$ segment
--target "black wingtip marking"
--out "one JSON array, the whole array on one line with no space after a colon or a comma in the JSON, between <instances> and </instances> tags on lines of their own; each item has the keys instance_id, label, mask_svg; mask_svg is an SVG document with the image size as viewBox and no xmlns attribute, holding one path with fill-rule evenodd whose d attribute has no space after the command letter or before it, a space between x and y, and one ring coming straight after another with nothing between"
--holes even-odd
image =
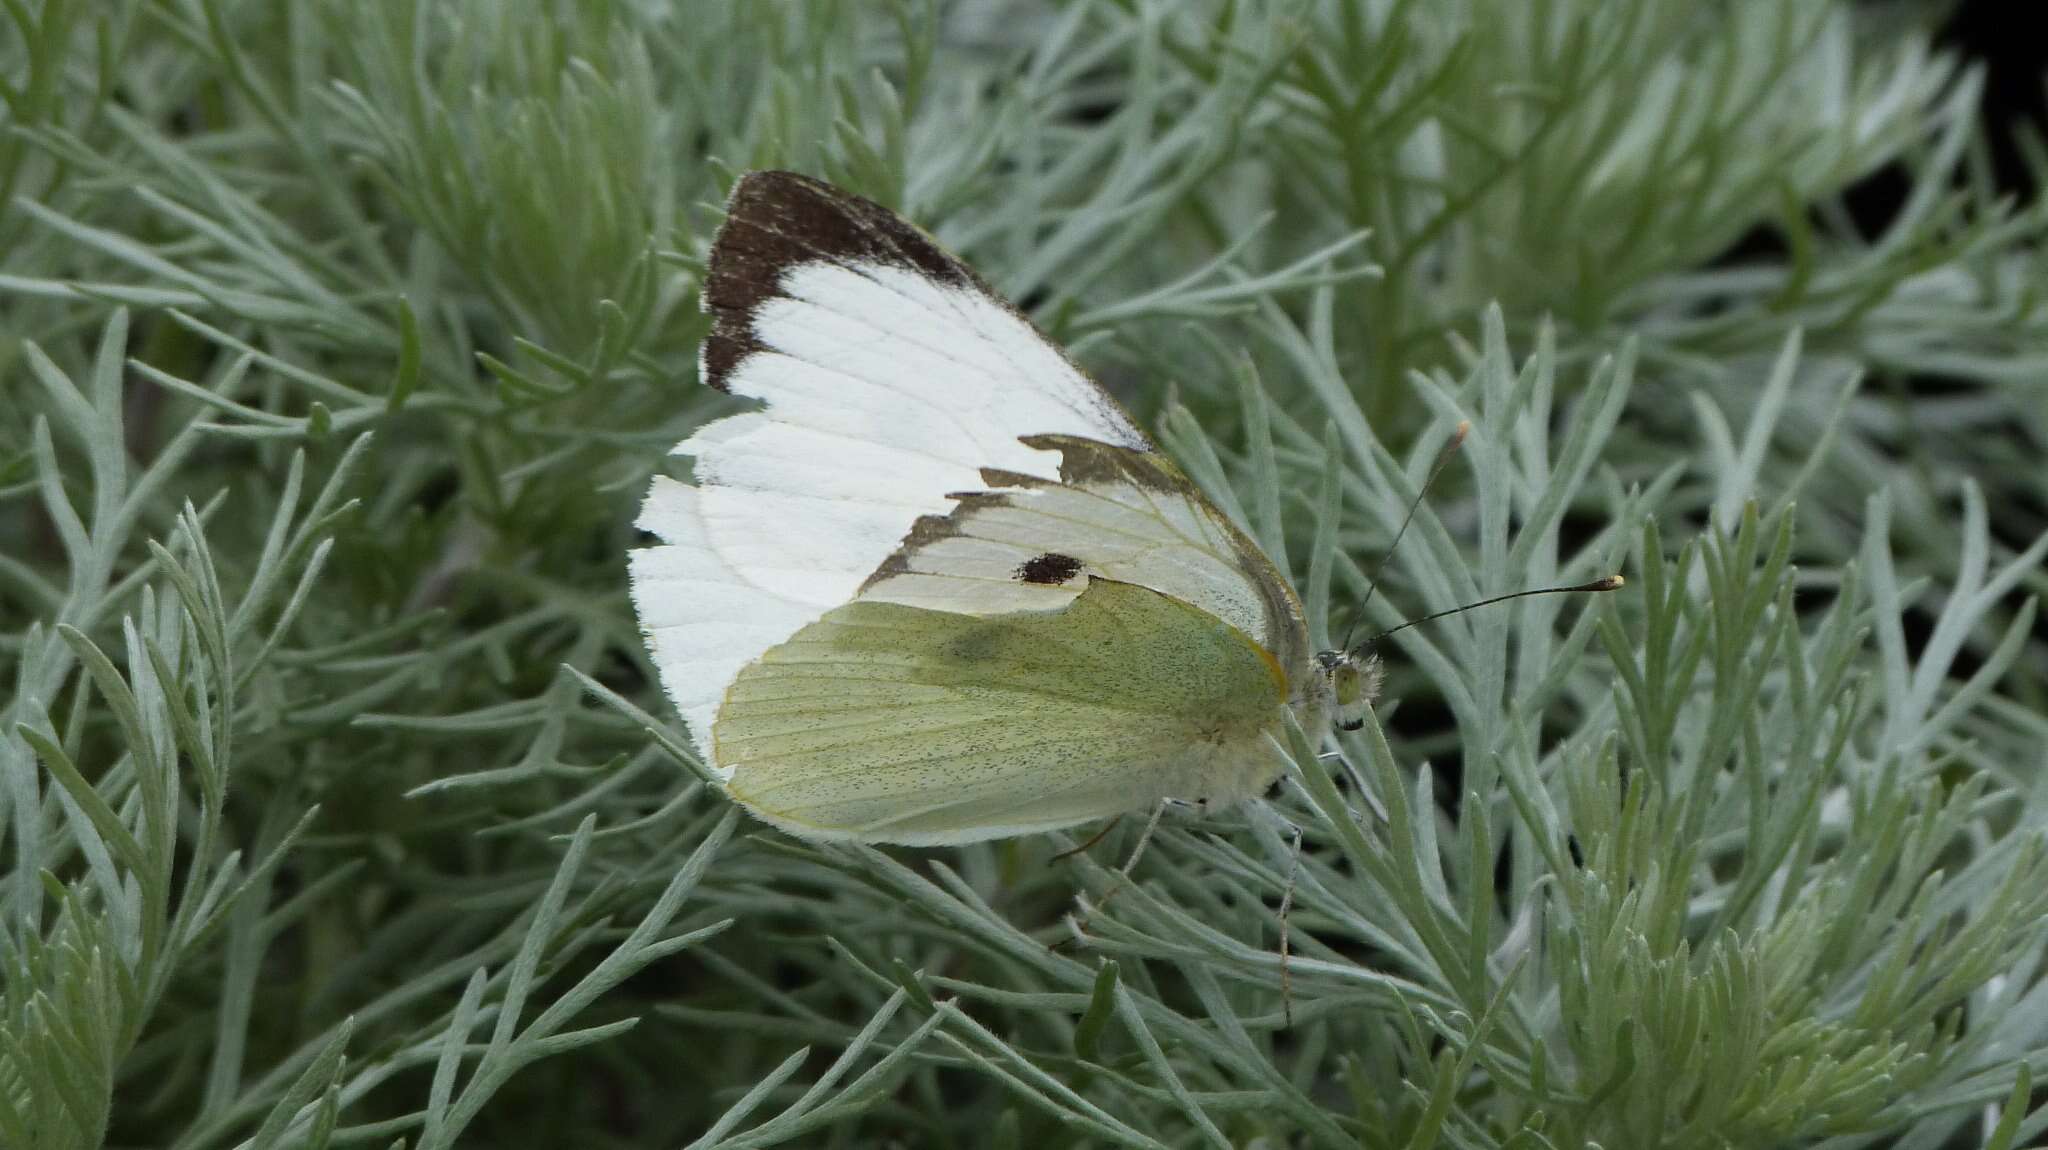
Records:
<instances>
[{"instance_id":1,"label":"black wingtip marking","mask_svg":"<svg viewBox=\"0 0 2048 1150\"><path fill-rule=\"evenodd\" d=\"M704 383L728 391L730 372L761 345L752 331L752 317L762 303L780 293L784 271L798 264L823 261L847 264L899 265L946 284L981 287L971 272L919 229L884 206L796 172L769 170L746 173L736 184L727 204L727 217L713 241L702 298L704 310L713 316L713 328L705 343L702 358Z\"/></svg>"},{"instance_id":2,"label":"black wingtip marking","mask_svg":"<svg viewBox=\"0 0 2048 1150\"><path fill-rule=\"evenodd\" d=\"M1081 571L1083 564L1079 559L1065 554L1049 552L1027 560L1016 569L1015 577L1026 583L1055 586L1065 584Z\"/></svg>"}]
</instances>

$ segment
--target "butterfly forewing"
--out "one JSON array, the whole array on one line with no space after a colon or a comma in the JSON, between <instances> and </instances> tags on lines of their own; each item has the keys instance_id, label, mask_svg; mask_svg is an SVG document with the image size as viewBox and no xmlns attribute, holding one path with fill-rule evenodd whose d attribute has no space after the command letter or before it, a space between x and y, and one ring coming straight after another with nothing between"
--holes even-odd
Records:
<instances>
[{"instance_id":1,"label":"butterfly forewing","mask_svg":"<svg viewBox=\"0 0 2048 1150\"><path fill-rule=\"evenodd\" d=\"M665 685L705 752L710 717L734 673L810 619L850 600L919 516L950 510L949 493L978 487L984 466L1055 477L1058 454L1024 447L1019 437L1057 431L1140 448L1147 442L1115 404L960 264L917 229L879 206L793 173L760 172L741 179L711 253L703 300L715 323L701 351L703 379L715 388L764 401L760 410L710 423L675 450L693 457L696 486L656 483L638 524L670 545L711 553L688 562L656 546L633 555L634 595Z\"/></svg>"},{"instance_id":2,"label":"butterfly forewing","mask_svg":"<svg viewBox=\"0 0 2048 1150\"><path fill-rule=\"evenodd\" d=\"M1131 582L1174 596L1219 617L1277 654L1285 666L1306 657L1299 607L1262 553L1159 453L1134 451L1074 437L1044 436L1029 442L1062 452L1061 481L985 471L990 490L962 499L949 515L923 519L862 591L862 598L978 614L1060 607L1098 576Z\"/></svg>"}]
</instances>

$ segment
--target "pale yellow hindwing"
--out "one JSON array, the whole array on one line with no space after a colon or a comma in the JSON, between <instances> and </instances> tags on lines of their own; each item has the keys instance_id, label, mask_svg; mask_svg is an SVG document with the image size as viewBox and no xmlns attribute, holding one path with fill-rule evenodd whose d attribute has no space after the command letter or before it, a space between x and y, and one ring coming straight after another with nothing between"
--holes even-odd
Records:
<instances>
[{"instance_id":1,"label":"pale yellow hindwing","mask_svg":"<svg viewBox=\"0 0 2048 1150\"><path fill-rule=\"evenodd\" d=\"M962 842L1056 828L1127 811L1145 811L1164 797L1231 802L1263 790L1277 772L1264 735L1279 724L1290 692L1286 673L1265 649L1225 621L1166 594L1097 577L1070 604L1055 610L980 617L891 603L858 600L827 613L739 673L718 713L712 736L719 767L733 770L728 792L757 815L799 836L927 845Z\"/></svg>"}]
</instances>

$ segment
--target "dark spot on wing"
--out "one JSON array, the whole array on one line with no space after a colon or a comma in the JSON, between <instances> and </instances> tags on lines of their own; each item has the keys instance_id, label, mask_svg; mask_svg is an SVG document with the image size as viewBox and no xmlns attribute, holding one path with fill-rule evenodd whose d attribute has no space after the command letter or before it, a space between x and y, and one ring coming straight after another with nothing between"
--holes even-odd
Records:
<instances>
[{"instance_id":1,"label":"dark spot on wing","mask_svg":"<svg viewBox=\"0 0 2048 1150\"><path fill-rule=\"evenodd\" d=\"M1079 559L1064 554L1048 552L1034 557L1019 565L1015 572L1015 577L1023 582L1045 585L1063 585L1079 573L1083 565Z\"/></svg>"}]
</instances>

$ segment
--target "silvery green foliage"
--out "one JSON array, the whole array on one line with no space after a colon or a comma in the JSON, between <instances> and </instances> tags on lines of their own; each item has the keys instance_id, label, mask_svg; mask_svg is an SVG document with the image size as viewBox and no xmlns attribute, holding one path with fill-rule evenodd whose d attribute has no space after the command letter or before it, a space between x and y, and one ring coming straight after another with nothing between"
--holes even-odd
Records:
<instances>
[{"instance_id":1,"label":"silvery green foliage","mask_svg":"<svg viewBox=\"0 0 2048 1150\"><path fill-rule=\"evenodd\" d=\"M0 5L0 995L0 1146L813 1145L2023 1146L2048 1135L2031 1076L2048 1057L2040 644L2025 591L2042 586L2035 453L2040 203L1992 197L1972 119L1984 81L1897 5L1353 0L397 5L28 0ZM1285 745L1290 781L1264 806L1161 826L1129 884L1115 876L1137 827L1064 860L1066 835L923 853L802 845L746 822L711 791L650 677L623 593L630 504L668 447L715 408L691 383L701 257L731 173L776 164L820 173L913 213L1069 343L1298 582L1319 636L1337 639L1488 594L1625 572L1614 595L1531 599L1392 636L1388 698L1358 737ZM1896 218L1864 235L1840 205L1844 187L1888 165L1912 188ZM1361 611L1378 559L1458 422L1472 428ZM1879 387L1913 371L1970 382L1960 399ZM1756 228L1784 254L1718 260Z\"/></svg>"}]
</instances>

